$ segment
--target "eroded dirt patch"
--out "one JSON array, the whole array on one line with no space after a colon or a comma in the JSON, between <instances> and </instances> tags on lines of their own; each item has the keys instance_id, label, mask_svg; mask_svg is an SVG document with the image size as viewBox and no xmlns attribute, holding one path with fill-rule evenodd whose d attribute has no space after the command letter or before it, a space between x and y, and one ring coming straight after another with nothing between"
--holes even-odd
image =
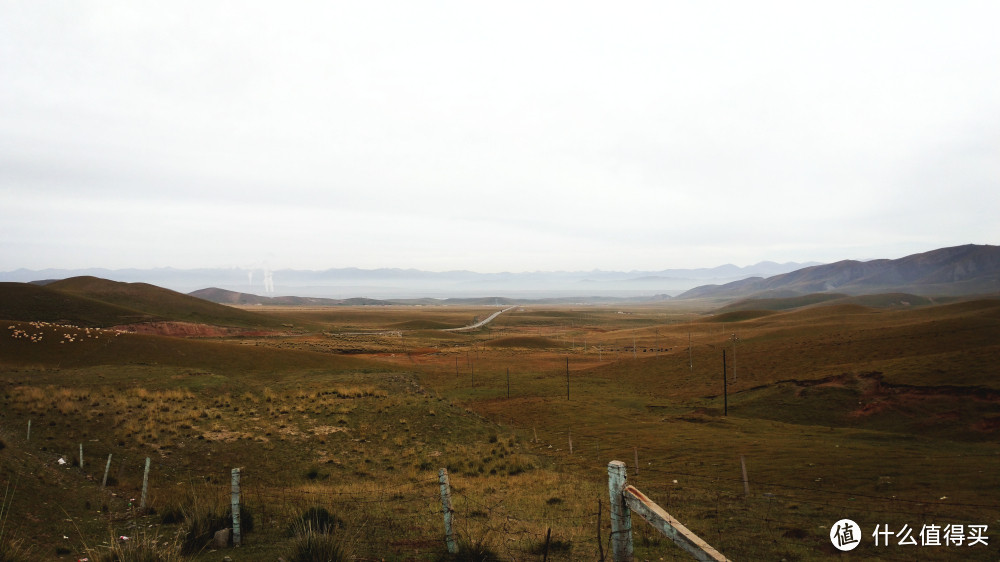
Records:
<instances>
[{"instance_id":1,"label":"eroded dirt patch","mask_svg":"<svg viewBox=\"0 0 1000 562\"><path fill-rule=\"evenodd\" d=\"M251 331L243 328L216 326L205 324L182 322L164 321L162 322L154 322L138 323L115 326L112 329L135 334L180 337L212 337L280 335L280 332L270 332L255 330Z\"/></svg>"}]
</instances>

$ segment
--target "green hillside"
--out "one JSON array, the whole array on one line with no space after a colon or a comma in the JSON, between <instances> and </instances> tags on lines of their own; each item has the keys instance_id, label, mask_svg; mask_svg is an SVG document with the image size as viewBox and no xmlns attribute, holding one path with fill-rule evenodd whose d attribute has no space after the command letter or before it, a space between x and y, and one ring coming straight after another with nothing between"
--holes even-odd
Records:
<instances>
[{"instance_id":1,"label":"green hillside","mask_svg":"<svg viewBox=\"0 0 1000 562\"><path fill-rule=\"evenodd\" d=\"M166 320L162 316L97 300L81 295L57 291L50 288L23 283L0 283L0 318L7 320L42 321L91 327L109 326L144 321Z\"/></svg>"},{"instance_id":2,"label":"green hillside","mask_svg":"<svg viewBox=\"0 0 1000 562\"><path fill-rule=\"evenodd\" d=\"M92 277L75 277L51 283L38 289L52 291L34 301L43 310L34 310L21 304L19 314L11 319L41 320L65 320L83 325L106 326L142 321L165 320L191 322L227 326L256 327L279 327L282 320L221 305L144 283L124 283ZM15 298L0 294L0 303ZM43 312L52 318L43 318ZM7 287L1 289L6 293Z\"/></svg>"}]
</instances>

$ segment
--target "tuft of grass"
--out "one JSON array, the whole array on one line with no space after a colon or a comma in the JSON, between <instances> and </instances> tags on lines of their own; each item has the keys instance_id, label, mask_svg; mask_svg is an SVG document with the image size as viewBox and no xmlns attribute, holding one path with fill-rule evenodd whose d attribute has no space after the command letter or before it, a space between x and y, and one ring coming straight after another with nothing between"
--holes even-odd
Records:
<instances>
[{"instance_id":1,"label":"tuft of grass","mask_svg":"<svg viewBox=\"0 0 1000 562\"><path fill-rule=\"evenodd\" d=\"M348 545L344 535L338 531L340 527L320 526L314 526L312 520L305 518L294 524L296 530L291 551L287 553L286 560L290 562L339 562L353 559ZM323 512L327 510L320 508Z\"/></svg>"},{"instance_id":2,"label":"tuft of grass","mask_svg":"<svg viewBox=\"0 0 1000 562\"><path fill-rule=\"evenodd\" d=\"M229 522L222 514L211 509L201 508L196 508L185 513L185 521L183 527L185 533L180 550L181 554L189 555L201 552L213 538L216 532L229 527Z\"/></svg>"},{"instance_id":3,"label":"tuft of grass","mask_svg":"<svg viewBox=\"0 0 1000 562\"><path fill-rule=\"evenodd\" d=\"M0 561L7 562L30 562L36 559L32 554L30 546L26 547L22 538L11 538L0 536Z\"/></svg>"},{"instance_id":4,"label":"tuft of grass","mask_svg":"<svg viewBox=\"0 0 1000 562\"><path fill-rule=\"evenodd\" d=\"M184 560L179 536L175 536L172 540L162 540L159 534L142 531L138 536L133 536L126 539L112 535L110 547L99 549L87 549L87 556L93 562L179 562Z\"/></svg>"},{"instance_id":5,"label":"tuft of grass","mask_svg":"<svg viewBox=\"0 0 1000 562\"><path fill-rule=\"evenodd\" d=\"M572 541L568 540L564 540L552 539L548 544L547 549L544 541L537 542L532 545L529 550L532 554L539 555L544 555L546 552L550 554L559 553L570 553L572 546Z\"/></svg>"},{"instance_id":6,"label":"tuft of grass","mask_svg":"<svg viewBox=\"0 0 1000 562\"><path fill-rule=\"evenodd\" d=\"M31 554L32 546L24 546L24 540L16 536L7 530L7 522L10 515L11 505L16 488L16 484L12 487L9 481L3 495L2 501L0 501L0 561L5 562L27 562L34 559Z\"/></svg>"},{"instance_id":7,"label":"tuft of grass","mask_svg":"<svg viewBox=\"0 0 1000 562\"><path fill-rule=\"evenodd\" d=\"M180 544L180 553L187 555L195 554L202 551L214 537L216 532L232 527L232 511L230 506L214 505L216 506L195 502L190 506L183 509L184 521L182 528L184 532L184 537ZM246 534L252 532L254 528L254 520L253 513L245 504L240 504L240 520L241 534Z\"/></svg>"},{"instance_id":8,"label":"tuft of grass","mask_svg":"<svg viewBox=\"0 0 1000 562\"><path fill-rule=\"evenodd\" d=\"M458 539L458 553L453 553L443 552L437 559L438 562L500 562L501 559L498 554L491 549L485 537L476 540L465 538Z\"/></svg>"},{"instance_id":9,"label":"tuft of grass","mask_svg":"<svg viewBox=\"0 0 1000 562\"><path fill-rule=\"evenodd\" d=\"M296 536L303 533L310 532L327 534L331 534L340 529L344 529L346 525L343 519L320 506L314 506L309 508L297 517L289 527L288 532L289 536Z\"/></svg>"}]
</instances>

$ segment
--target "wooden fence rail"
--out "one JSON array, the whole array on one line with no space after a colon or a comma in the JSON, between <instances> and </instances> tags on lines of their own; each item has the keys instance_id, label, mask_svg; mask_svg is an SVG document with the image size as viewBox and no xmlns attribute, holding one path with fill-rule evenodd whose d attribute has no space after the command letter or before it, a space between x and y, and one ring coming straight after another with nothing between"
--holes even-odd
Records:
<instances>
[{"instance_id":1,"label":"wooden fence rail","mask_svg":"<svg viewBox=\"0 0 1000 562\"><path fill-rule=\"evenodd\" d=\"M611 502L612 532L612 551L614 562L630 562L634 559L631 528L631 512L634 511L677 545L699 560L708 561L727 561L728 559L689 530L673 517L633 486L627 485L626 464L620 461L612 461L608 464L609 484L609 491Z\"/></svg>"}]
</instances>

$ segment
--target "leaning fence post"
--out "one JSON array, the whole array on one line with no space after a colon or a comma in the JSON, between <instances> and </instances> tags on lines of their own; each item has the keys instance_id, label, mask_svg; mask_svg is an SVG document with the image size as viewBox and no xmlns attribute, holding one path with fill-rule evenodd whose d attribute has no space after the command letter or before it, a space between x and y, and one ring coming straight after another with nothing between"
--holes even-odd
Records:
<instances>
[{"instance_id":1,"label":"leaning fence post","mask_svg":"<svg viewBox=\"0 0 1000 562\"><path fill-rule=\"evenodd\" d=\"M148 485L148 479L151 461L150 457L146 457L144 474L143 479L143 483L140 502L140 509L142 510L146 508L147 493Z\"/></svg>"},{"instance_id":2,"label":"leaning fence post","mask_svg":"<svg viewBox=\"0 0 1000 562\"><path fill-rule=\"evenodd\" d=\"M102 483L102 488L105 488L107 484L107 481L111 463L112 457L112 453L109 453L103 478Z\"/></svg>"},{"instance_id":3,"label":"leaning fence post","mask_svg":"<svg viewBox=\"0 0 1000 562\"><path fill-rule=\"evenodd\" d=\"M448 552L451 554L458 554L457 544L454 538L452 524L453 512L450 494L450 484L447 469L442 467L439 471L439 480L440 486L442 507L444 519L445 533L445 538Z\"/></svg>"},{"instance_id":4,"label":"leaning fence post","mask_svg":"<svg viewBox=\"0 0 1000 562\"><path fill-rule=\"evenodd\" d=\"M231 472L231 506L233 525L233 542L234 546L239 546L241 542L241 527L240 504L240 468L233 468Z\"/></svg>"},{"instance_id":5,"label":"leaning fence post","mask_svg":"<svg viewBox=\"0 0 1000 562\"><path fill-rule=\"evenodd\" d=\"M623 493L626 483L626 466L624 462L618 461L611 461L608 465L608 475L610 502L612 549L612 554L614 562L631 562L633 558L633 551L631 527L631 515L630 508L626 505Z\"/></svg>"}]
</instances>

